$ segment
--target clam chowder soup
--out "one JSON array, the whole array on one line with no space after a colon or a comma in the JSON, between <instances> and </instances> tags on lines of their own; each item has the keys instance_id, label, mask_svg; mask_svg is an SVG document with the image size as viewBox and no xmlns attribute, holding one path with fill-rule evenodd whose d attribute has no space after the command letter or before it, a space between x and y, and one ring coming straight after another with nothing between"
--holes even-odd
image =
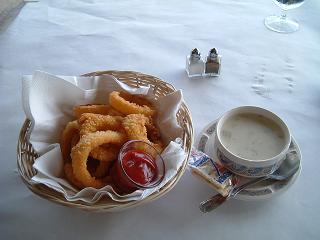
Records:
<instances>
[{"instance_id":1,"label":"clam chowder soup","mask_svg":"<svg viewBox=\"0 0 320 240\"><path fill-rule=\"evenodd\" d=\"M285 137L281 128L273 121L259 114L247 113L243 113L231 117L225 121L221 129L221 133L220 135L222 144L232 153L242 158L254 160L262 160L271 158L279 154L285 146Z\"/></svg>"}]
</instances>

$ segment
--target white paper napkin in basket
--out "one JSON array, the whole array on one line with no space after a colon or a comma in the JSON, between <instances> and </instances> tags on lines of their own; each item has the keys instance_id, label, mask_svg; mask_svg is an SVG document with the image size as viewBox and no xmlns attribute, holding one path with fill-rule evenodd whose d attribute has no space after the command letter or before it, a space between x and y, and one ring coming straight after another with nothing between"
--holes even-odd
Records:
<instances>
[{"instance_id":1,"label":"white paper napkin in basket","mask_svg":"<svg viewBox=\"0 0 320 240\"><path fill-rule=\"evenodd\" d=\"M32 179L34 183L42 183L53 189L64 194L67 200L72 201L76 201L80 200L89 203L93 203L99 200L103 195L107 195L115 201L123 202L142 199L157 191L169 181L173 177L181 166L186 155L185 151L174 140L181 137L182 130L176 120L176 114L183 100L182 92L179 90L154 102L153 90L148 87L132 88L120 82L112 76L107 75L92 77L60 76L60 77L43 72L36 71L33 76L24 76L22 83L22 98L24 110L27 118L32 121L31 133L29 137L34 148L41 156L35 160L34 167L38 172ZM163 152L162 156L165 162L166 172L164 179L159 186L152 189L144 190L138 190L130 194L122 196L116 193L110 185L98 190L93 188L85 188L79 192L66 181L63 177L63 162L59 145L61 133L67 122L74 119L73 112L73 107L76 105L94 103L107 104L109 92L116 91L127 91L133 94L143 94L153 103L158 112L158 117L157 122L163 139L167 146Z\"/></svg>"}]
</instances>

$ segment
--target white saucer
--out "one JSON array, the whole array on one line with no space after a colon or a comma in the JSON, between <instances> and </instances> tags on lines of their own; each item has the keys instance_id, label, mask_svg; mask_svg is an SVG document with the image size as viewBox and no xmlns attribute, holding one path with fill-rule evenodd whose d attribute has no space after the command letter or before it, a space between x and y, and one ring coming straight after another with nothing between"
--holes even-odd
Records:
<instances>
[{"instance_id":1,"label":"white saucer","mask_svg":"<svg viewBox=\"0 0 320 240\"><path fill-rule=\"evenodd\" d=\"M250 200L258 200L267 199L271 197L275 196L285 191L293 184L300 174L301 170L301 153L298 145L292 136L292 139L289 150L294 150L293 152L287 155L287 157L300 159L300 166L298 171L291 177L287 179L282 181L270 180L266 180L258 183L242 191L236 195L236 199L249 201ZM201 132L198 136L195 145L197 149L205 153L217 161L216 150L214 146L215 134L217 119L206 126ZM242 180L246 180L244 177Z\"/></svg>"}]
</instances>

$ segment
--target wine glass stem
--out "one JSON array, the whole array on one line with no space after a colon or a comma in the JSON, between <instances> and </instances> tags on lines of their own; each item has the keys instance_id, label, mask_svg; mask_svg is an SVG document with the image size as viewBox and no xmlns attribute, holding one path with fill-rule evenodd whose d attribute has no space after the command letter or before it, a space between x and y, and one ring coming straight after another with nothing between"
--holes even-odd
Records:
<instances>
[{"instance_id":1,"label":"wine glass stem","mask_svg":"<svg viewBox=\"0 0 320 240\"><path fill-rule=\"evenodd\" d=\"M282 8L281 16L281 20L285 21L287 17L286 10L283 10Z\"/></svg>"}]
</instances>

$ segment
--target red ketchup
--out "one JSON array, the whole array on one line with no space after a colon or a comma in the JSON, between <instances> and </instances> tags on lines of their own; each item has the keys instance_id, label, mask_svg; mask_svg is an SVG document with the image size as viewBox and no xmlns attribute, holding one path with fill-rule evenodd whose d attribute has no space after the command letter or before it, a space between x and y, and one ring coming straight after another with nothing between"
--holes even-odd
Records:
<instances>
[{"instance_id":1,"label":"red ketchup","mask_svg":"<svg viewBox=\"0 0 320 240\"><path fill-rule=\"evenodd\" d=\"M112 171L112 175L113 181L118 192L123 193L129 193L134 191L140 188L148 187L157 177L158 172L157 167L153 158L149 155L141 151L137 150L128 150L122 157L122 159L119 159L115 164Z\"/></svg>"}]
</instances>

